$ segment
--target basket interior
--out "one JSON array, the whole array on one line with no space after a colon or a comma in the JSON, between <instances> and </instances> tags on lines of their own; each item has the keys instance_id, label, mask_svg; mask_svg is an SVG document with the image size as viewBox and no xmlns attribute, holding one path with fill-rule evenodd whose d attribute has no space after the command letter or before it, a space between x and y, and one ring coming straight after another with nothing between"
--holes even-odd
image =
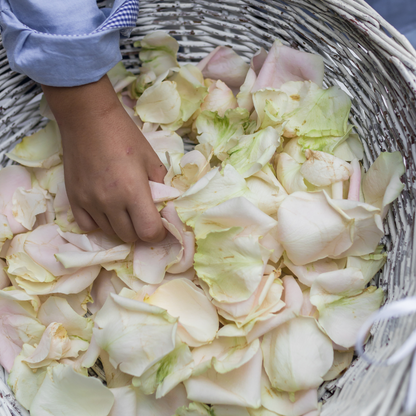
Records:
<instances>
[{"instance_id":1,"label":"basket interior","mask_svg":"<svg viewBox=\"0 0 416 416\"><path fill-rule=\"evenodd\" d=\"M154 30L164 30L177 39L181 46L178 57L179 62L197 62L218 45L230 46L248 61L260 46L268 50L276 38L294 48L322 55L325 63L325 86L338 85L352 97L352 106L350 120L363 143L365 151L364 165L367 169L382 151L401 151L407 171L403 178L405 188L398 200L393 203L385 223L386 236L384 240L388 253L388 262L377 278L377 284L386 291L387 302L415 293L414 223L416 196L416 93L412 79L412 71L416 71L416 52L406 40L361 0L321 0L224 0L217 2L203 0L185 1L162 1L142 0L138 23L130 38L122 40L123 61L128 69L135 73L140 71L137 49L132 44ZM323 416L372 415L399 415L408 376L408 362L404 362L393 368L371 367L357 359L346 374L334 382L326 383L320 390L323 401ZM0 46L0 156L3 167L10 163L5 154L23 136L44 126L45 122L38 110L40 88L25 76L14 73L9 68L4 48ZM376 325L368 349L382 358L403 341L416 325L416 319L411 317Z\"/></svg>"}]
</instances>

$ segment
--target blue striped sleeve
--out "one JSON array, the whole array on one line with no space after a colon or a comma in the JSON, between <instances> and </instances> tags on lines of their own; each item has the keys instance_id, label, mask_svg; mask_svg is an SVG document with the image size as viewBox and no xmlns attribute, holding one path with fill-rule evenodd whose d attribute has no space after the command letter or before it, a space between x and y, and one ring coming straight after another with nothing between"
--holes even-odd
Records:
<instances>
[{"instance_id":1,"label":"blue striped sleeve","mask_svg":"<svg viewBox=\"0 0 416 416\"><path fill-rule=\"evenodd\" d=\"M2 38L12 70L25 74L37 82L52 86L75 86L97 81L121 59L119 45L120 33L127 36L136 23L139 6L139 0L116 0L112 9L98 9L95 0L56 0L52 1L38 0L0 0L0 23L2 30Z\"/></svg>"}]
</instances>

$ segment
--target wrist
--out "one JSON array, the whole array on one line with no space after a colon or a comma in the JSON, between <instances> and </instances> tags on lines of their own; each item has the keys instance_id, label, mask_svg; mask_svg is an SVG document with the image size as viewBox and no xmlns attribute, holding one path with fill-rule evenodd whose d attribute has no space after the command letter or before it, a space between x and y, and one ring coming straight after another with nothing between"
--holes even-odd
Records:
<instances>
[{"instance_id":1,"label":"wrist","mask_svg":"<svg viewBox=\"0 0 416 416\"><path fill-rule=\"evenodd\" d=\"M83 128L85 123L91 123L94 118L102 118L108 116L108 114L116 110L120 105L118 98L106 74L103 78L96 82L80 86L72 87L53 87L42 85L43 92L61 130L68 128L72 129L76 126Z\"/></svg>"}]
</instances>

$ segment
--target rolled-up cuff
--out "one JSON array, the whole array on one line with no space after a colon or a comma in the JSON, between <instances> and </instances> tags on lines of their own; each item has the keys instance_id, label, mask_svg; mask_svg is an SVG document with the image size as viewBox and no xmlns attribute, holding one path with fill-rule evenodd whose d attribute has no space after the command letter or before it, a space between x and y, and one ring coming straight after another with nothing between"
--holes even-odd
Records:
<instances>
[{"instance_id":1,"label":"rolled-up cuff","mask_svg":"<svg viewBox=\"0 0 416 416\"><path fill-rule=\"evenodd\" d=\"M107 72L122 59L119 46L120 30L127 29L132 25L132 19L128 22L121 20L116 7L103 24L91 33L84 35L59 35L44 33L33 30L21 22L10 10L4 9L0 12L0 22L2 29L3 43L7 51L10 66L14 71L25 74L35 81L45 85L66 87L77 86L97 81ZM126 0L128 5L139 1Z\"/></svg>"}]
</instances>

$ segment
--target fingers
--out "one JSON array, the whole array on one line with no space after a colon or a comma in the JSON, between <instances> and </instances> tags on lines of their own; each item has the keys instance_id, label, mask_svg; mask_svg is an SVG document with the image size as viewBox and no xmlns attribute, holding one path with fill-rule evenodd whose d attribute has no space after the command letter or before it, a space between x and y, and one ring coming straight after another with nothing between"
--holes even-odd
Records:
<instances>
[{"instance_id":1,"label":"fingers","mask_svg":"<svg viewBox=\"0 0 416 416\"><path fill-rule=\"evenodd\" d=\"M163 240L166 235L166 230L163 225L159 212L157 210L152 198L148 182L145 182L140 191L140 198L136 198L136 200L128 206L128 211L137 235L142 241L151 242L158 242Z\"/></svg>"},{"instance_id":2,"label":"fingers","mask_svg":"<svg viewBox=\"0 0 416 416\"><path fill-rule=\"evenodd\" d=\"M91 209L87 211L94 221L102 231L106 234L110 236L112 236L116 234L106 214L95 209Z\"/></svg>"},{"instance_id":3,"label":"fingers","mask_svg":"<svg viewBox=\"0 0 416 416\"><path fill-rule=\"evenodd\" d=\"M88 212L83 209L84 208L79 207L76 205L72 205L72 209L75 220L78 225L82 231L87 232L89 232L95 230L100 227L97 224L88 213Z\"/></svg>"},{"instance_id":4,"label":"fingers","mask_svg":"<svg viewBox=\"0 0 416 416\"><path fill-rule=\"evenodd\" d=\"M121 240L127 243L131 243L136 241L138 239L138 235L137 235L131 219L130 218L129 213L125 210L120 209L108 213L108 218L110 222L112 228Z\"/></svg>"}]
</instances>

